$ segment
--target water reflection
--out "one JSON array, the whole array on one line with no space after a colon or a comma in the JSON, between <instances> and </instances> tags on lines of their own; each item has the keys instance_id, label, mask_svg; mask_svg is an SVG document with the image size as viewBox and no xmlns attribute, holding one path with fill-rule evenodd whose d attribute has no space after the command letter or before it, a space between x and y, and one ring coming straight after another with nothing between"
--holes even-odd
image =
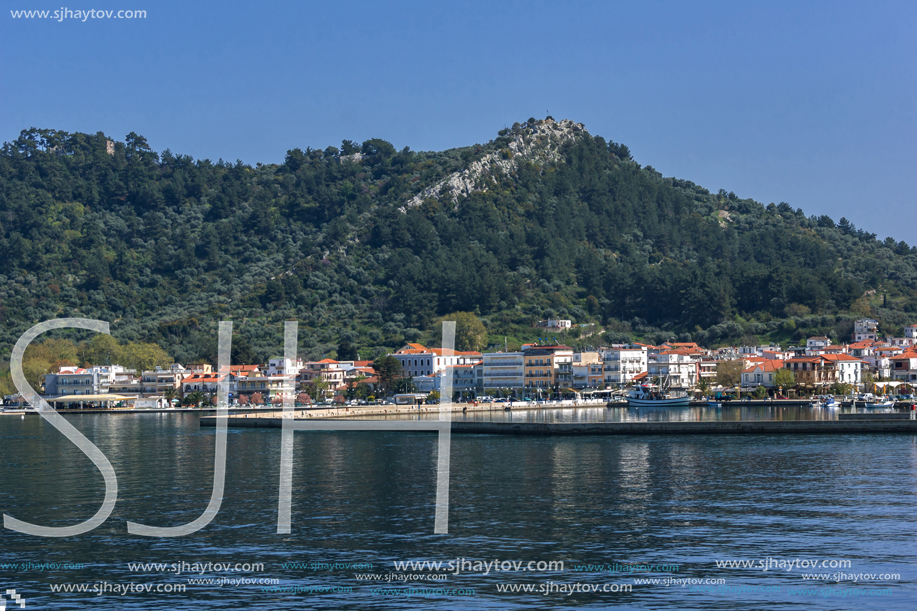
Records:
<instances>
[{"instance_id":1,"label":"water reflection","mask_svg":"<svg viewBox=\"0 0 917 611\"><path fill-rule=\"evenodd\" d=\"M800 406L754 406L736 405L721 407L660 408L646 407L637 408L625 407L579 407L531 410L515 409L508 411L499 410L453 414L453 421L462 422L566 423L631 422L677 421L684 422L717 421L807 420L836 420L838 413L852 412L851 407L831 410L804 405ZM438 413L432 411L426 413L384 416L380 419L396 420L400 419L419 420L439 419Z\"/></svg>"},{"instance_id":2,"label":"water reflection","mask_svg":"<svg viewBox=\"0 0 917 611\"><path fill-rule=\"evenodd\" d=\"M297 432L294 438L293 533L276 535L280 430L236 429L229 431L226 498L216 519L201 532L177 539L149 539L126 534L126 520L159 525L178 525L196 517L208 503L215 431L199 427L194 415L147 415L135 416L90 415L67 417L109 456L119 477L119 500L111 519L98 529L83 536L52 541L1 530L0 563L83 562L87 567L77 571L15 572L0 568L0 581L28 594L28 608L211 609L240 608L301 609L553 609L570 607L664 609L911 609L917 593L917 559L910 516L917 510L917 436L901 434L619 437L591 436L568 438L461 435L452 438L449 536L432 535L436 478L436 434L401 432ZM0 418L0 511L37 523L61 527L81 520L95 512L105 492L101 477L90 461L42 420L32 417L25 420ZM214 587L190 586L185 595L166 597L131 593L114 601L83 594L51 594L48 584L109 582L186 583L182 578L129 571L127 562L264 562L265 572L243 576L277 578L284 587L349 585L354 591L340 594L264 593L255 585ZM371 594L371 588L387 585L357 581L354 570L311 571L284 565L289 562L372 563L374 572L392 572L394 560L453 560L457 558L566 562L564 573L463 573L436 586L475 589L475 597L385 597ZM787 588L805 586L798 572L716 568L715 560L770 558L850 559L850 573L896 573L902 577L881 583L892 595L874 599L790 595ZM724 578L729 586L781 586L777 594L728 594L676 586L635 585L631 593L556 595L498 593L496 584L542 584L548 580L589 584L630 583L633 577ZM572 565L616 563L679 564L679 571L639 575L572 571ZM616 417L614 410L571 410L570 418ZM537 418L547 414L512 412L507 418Z\"/></svg>"}]
</instances>

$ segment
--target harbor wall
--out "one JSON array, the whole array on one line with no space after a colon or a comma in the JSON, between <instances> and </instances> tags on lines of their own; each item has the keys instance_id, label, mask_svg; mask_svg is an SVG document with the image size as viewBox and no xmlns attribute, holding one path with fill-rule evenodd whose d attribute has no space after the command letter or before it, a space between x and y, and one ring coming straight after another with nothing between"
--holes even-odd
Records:
<instances>
[{"instance_id":1,"label":"harbor wall","mask_svg":"<svg viewBox=\"0 0 917 611\"><path fill-rule=\"evenodd\" d=\"M917 434L917 420L883 419L868 419L842 420L743 421L681 422L549 423L478 422L453 422L451 431L456 434L549 435L569 436L580 435L628 435L769 434L852 434L875 433L904 433ZM228 426L235 428L281 428L282 418L237 418L229 418ZM217 418L213 417L201 417L200 426L215 427Z\"/></svg>"}]
</instances>

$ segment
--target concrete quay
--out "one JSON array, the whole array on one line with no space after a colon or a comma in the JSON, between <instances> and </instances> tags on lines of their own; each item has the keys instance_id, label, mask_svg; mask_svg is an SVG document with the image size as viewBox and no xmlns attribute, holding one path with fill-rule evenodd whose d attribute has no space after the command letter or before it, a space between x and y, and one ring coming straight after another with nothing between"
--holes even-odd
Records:
<instances>
[{"instance_id":1,"label":"concrete quay","mask_svg":"<svg viewBox=\"0 0 917 611\"><path fill-rule=\"evenodd\" d=\"M902 433L917 434L917 420L872 418L874 419L835 420L739 421L683 422L672 421L660 422L542 423L484 422L451 422L451 432L457 434L537 435L573 436L578 435L655 435L768 434L853 434L876 433ZM247 418L229 417L227 425L234 428L282 428L283 418L259 417ZM201 417L200 426L216 427L217 417ZM329 423L328 419L314 419L315 422ZM392 423L398 421L382 420L381 422ZM297 418L296 422L302 422L303 418ZM373 421L364 418L363 422ZM419 422L413 420L403 422Z\"/></svg>"}]
</instances>

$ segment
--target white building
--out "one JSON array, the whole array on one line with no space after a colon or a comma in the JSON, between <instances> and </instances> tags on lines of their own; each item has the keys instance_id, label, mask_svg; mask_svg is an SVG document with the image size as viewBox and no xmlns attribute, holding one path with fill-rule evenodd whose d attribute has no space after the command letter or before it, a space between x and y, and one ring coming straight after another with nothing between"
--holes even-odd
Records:
<instances>
[{"instance_id":1,"label":"white building","mask_svg":"<svg viewBox=\"0 0 917 611\"><path fill-rule=\"evenodd\" d=\"M853 342L860 342L866 340L877 341L878 327L878 321L871 319L857 319L854 324Z\"/></svg>"},{"instance_id":2,"label":"white building","mask_svg":"<svg viewBox=\"0 0 917 611\"><path fill-rule=\"evenodd\" d=\"M141 378L141 392L148 394L152 394L161 395L169 388L177 390L181 389L181 381L194 373L193 371L184 367L180 364L174 363L166 370L158 366L153 370L143 371ZM210 371L201 371L198 373L207 373Z\"/></svg>"},{"instance_id":3,"label":"white building","mask_svg":"<svg viewBox=\"0 0 917 611\"><path fill-rule=\"evenodd\" d=\"M447 367L462 364L471 364L481 359L481 353L470 351L445 351L441 348L428 348L420 344L412 343L406 345L399 351L390 355L400 362L402 369L401 376L415 378L421 376L430 376L443 370Z\"/></svg>"},{"instance_id":4,"label":"white building","mask_svg":"<svg viewBox=\"0 0 917 611\"><path fill-rule=\"evenodd\" d=\"M272 376L281 375L290 375L294 376L298 375L305 365L301 359L291 359L276 357L268 360L267 373Z\"/></svg>"},{"instance_id":5,"label":"white building","mask_svg":"<svg viewBox=\"0 0 917 611\"><path fill-rule=\"evenodd\" d=\"M479 379L478 390L495 389L522 389L524 385L524 352L498 352L496 353L483 353L482 358L482 374Z\"/></svg>"},{"instance_id":6,"label":"white building","mask_svg":"<svg viewBox=\"0 0 917 611\"><path fill-rule=\"evenodd\" d=\"M806 355L817 355L822 353L831 343L830 339L824 336L815 336L807 339L805 351Z\"/></svg>"},{"instance_id":7,"label":"white building","mask_svg":"<svg viewBox=\"0 0 917 611\"><path fill-rule=\"evenodd\" d=\"M648 363L647 348L616 348L603 351L602 356L604 362L603 373L606 386L624 386L630 384L637 375L648 371Z\"/></svg>"},{"instance_id":8,"label":"white building","mask_svg":"<svg viewBox=\"0 0 917 611\"><path fill-rule=\"evenodd\" d=\"M674 351L666 351L658 354L648 362L648 376L668 379L669 386L684 388L690 388L696 384L698 376L697 364L691 356Z\"/></svg>"}]
</instances>

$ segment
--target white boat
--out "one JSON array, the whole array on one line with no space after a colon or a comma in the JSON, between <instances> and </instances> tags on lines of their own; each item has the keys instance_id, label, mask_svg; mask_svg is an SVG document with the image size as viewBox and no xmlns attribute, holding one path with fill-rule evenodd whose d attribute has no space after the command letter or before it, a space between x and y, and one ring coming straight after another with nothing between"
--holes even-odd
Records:
<instances>
[{"instance_id":1,"label":"white boat","mask_svg":"<svg viewBox=\"0 0 917 611\"><path fill-rule=\"evenodd\" d=\"M835 409L840 407L840 405L833 396L827 395L825 396L816 397L815 401L810 405L813 407L818 407L831 409Z\"/></svg>"},{"instance_id":2,"label":"white boat","mask_svg":"<svg viewBox=\"0 0 917 611\"><path fill-rule=\"evenodd\" d=\"M895 401L886 397L878 397L864 404L864 408L887 408L895 406Z\"/></svg>"},{"instance_id":3,"label":"white boat","mask_svg":"<svg viewBox=\"0 0 917 611\"><path fill-rule=\"evenodd\" d=\"M691 400L687 393L679 393L671 391L666 392L661 390L655 385L644 384L634 387L628 397L628 402L630 406L643 407L689 407Z\"/></svg>"}]
</instances>

